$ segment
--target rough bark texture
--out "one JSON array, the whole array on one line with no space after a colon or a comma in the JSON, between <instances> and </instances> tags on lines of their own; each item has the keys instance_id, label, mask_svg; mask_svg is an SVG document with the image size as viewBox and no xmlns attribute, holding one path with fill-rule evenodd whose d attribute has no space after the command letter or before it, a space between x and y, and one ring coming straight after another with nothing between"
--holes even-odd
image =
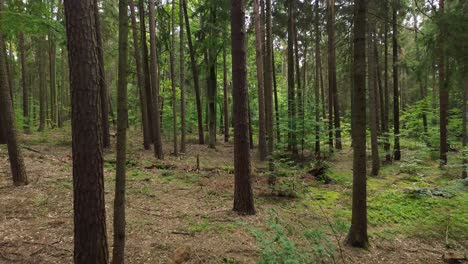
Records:
<instances>
[{"instance_id":1,"label":"rough bark texture","mask_svg":"<svg viewBox=\"0 0 468 264\"><path fill-rule=\"evenodd\" d=\"M256 43L255 41L256 51L257 88L258 100L259 136L259 141L258 145L259 153L260 160L265 160L267 155L266 136L266 131L265 106L264 87L263 48L263 44L264 40L262 40L263 32L263 21L260 12L259 0L254 0L254 4L255 28Z\"/></svg>"},{"instance_id":2,"label":"rough bark texture","mask_svg":"<svg viewBox=\"0 0 468 264\"><path fill-rule=\"evenodd\" d=\"M156 35L155 12L155 8L154 1L149 1L149 6L148 13L149 11L150 44L150 54L151 58L150 69L152 96L151 100L152 102L151 107L152 105L153 126L154 138L153 140L155 157L159 159L163 158L162 142L161 137L161 121L160 114L159 91L159 86L158 65L157 54Z\"/></svg>"},{"instance_id":3,"label":"rough bark texture","mask_svg":"<svg viewBox=\"0 0 468 264\"><path fill-rule=\"evenodd\" d=\"M184 29L184 22L183 3L182 5L183 0L179 0L179 20L180 28L179 32L180 46L179 45L180 50L179 54L180 58L179 64L180 78L181 102L181 138L180 151L185 154L186 150L186 107L185 92L186 94L185 85L185 67L184 63L185 59Z\"/></svg>"},{"instance_id":4,"label":"rough bark texture","mask_svg":"<svg viewBox=\"0 0 468 264\"><path fill-rule=\"evenodd\" d=\"M354 125L352 133L353 135L353 187L352 210L352 220L350 229L347 239L347 244L356 247L366 247L368 244L367 225L366 182L366 82L366 32L367 0L355 0L354 13L354 70L353 74L354 78L354 100L352 116Z\"/></svg>"},{"instance_id":5,"label":"rough bark texture","mask_svg":"<svg viewBox=\"0 0 468 264\"><path fill-rule=\"evenodd\" d=\"M101 109L102 122L101 123L102 135L102 139L103 147L106 148L110 147L110 130L109 119L110 103L107 85L105 75L104 53L103 48L101 29L98 2L98 0L94 1L95 30L97 45L98 50L97 50L99 65L99 76Z\"/></svg>"},{"instance_id":6,"label":"rough bark texture","mask_svg":"<svg viewBox=\"0 0 468 264\"><path fill-rule=\"evenodd\" d=\"M246 53L245 11L244 4L244 0L238 0L236 1L231 1L231 35L232 57L233 92L234 146L234 162L235 178L234 205L233 210L239 213L251 215L255 213L253 194L251 183L251 165L249 143L248 110L247 66Z\"/></svg>"},{"instance_id":7,"label":"rough bark texture","mask_svg":"<svg viewBox=\"0 0 468 264\"><path fill-rule=\"evenodd\" d=\"M446 58L445 57L444 38L445 36L444 25L441 25L441 31L439 34L439 55L439 93L440 115L440 161L441 165L446 165L447 163L448 144L447 139L448 135L447 134L448 117L449 97L448 84L447 86L445 63ZM442 13L444 12L444 6L445 2L444 0L440 0L439 3L440 8L439 12Z\"/></svg>"},{"instance_id":8,"label":"rough bark texture","mask_svg":"<svg viewBox=\"0 0 468 264\"><path fill-rule=\"evenodd\" d=\"M28 182L23 159L18 140L15 118L14 113L11 96L11 92L8 80L9 76L7 75L6 64L7 55L2 48L0 52L0 139L2 135L7 144L13 182L15 186L27 185ZM5 44L3 35L0 33L0 47ZM0 0L0 15L3 8L3 0ZM1 138L0 143L2 143Z\"/></svg>"},{"instance_id":9,"label":"rough bark texture","mask_svg":"<svg viewBox=\"0 0 468 264\"><path fill-rule=\"evenodd\" d=\"M119 0L119 41L118 48L119 52L118 61L118 76L117 99L117 145L116 172L113 228L114 226L114 243L112 261L113 264L123 264L125 253L125 228L126 224L125 215L125 203L126 173L126 153L127 135L128 113L127 76L128 64L128 21L127 0Z\"/></svg>"},{"instance_id":10,"label":"rough bark texture","mask_svg":"<svg viewBox=\"0 0 468 264\"><path fill-rule=\"evenodd\" d=\"M185 19L185 24L187 33L187 37L190 55L191 60L192 76L194 83L196 102L197 107L198 127L199 144L204 144L203 122L202 117L202 109L200 95L200 89L198 72L196 59L195 56L195 51L192 42L192 38L191 33L188 13L187 8L187 0L182 0L183 2L184 15Z\"/></svg>"},{"instance_id":11,"label":"rough bark texture","mask_svg":"<svg viewBox=\"0 0 468 264\"><path fill-rule=\"evenodd\" d=\"M151 136L149 128L148 117L147 96L145 88L145 78L144 73L142 67L142 59L138 37L138 33L134 2L133 0L129 0L130 11L131 15L131 20L133 41L134 53L137 75L137 82L139 93L142 122L143 136L143 145L146 150L150 149L151 143Z\"/></svg>"},{"instance_id":12,"label":"rough bark texture","mask_svg":"<svg viewBox=\"0 0 468 264\"><path fill-rule=\"evenodd\" d=\"M66 29L67 33L70 68L70 79L72 95L72 142L73 164L74 214L74 263L86 264L91 263L108 263L108 251L106 235L106 223L104 193L102 136L101 123L102 117L100 111L100 80L98 50L95 31L94 0L65 0Z\"/></svg>"},{"instance_id":13,"label":"rough bark texture","mask_svg":"<svg viewBox=\"0 0 468 264\"><path fill-rule=\"evenodd\" d=\"M399 0L393 0L392 24L393 28L393 34L392 38L393 42L393 104L394 110L393 108L394 120L394 159L398 161L401 159L400 142L400 122L399 109L400 105L399 101L400 97L398 70L399 72L398 61L398 46L397 37L398 33L397 22L397 11L399 4Z\"/></svg>"}]
</instances>

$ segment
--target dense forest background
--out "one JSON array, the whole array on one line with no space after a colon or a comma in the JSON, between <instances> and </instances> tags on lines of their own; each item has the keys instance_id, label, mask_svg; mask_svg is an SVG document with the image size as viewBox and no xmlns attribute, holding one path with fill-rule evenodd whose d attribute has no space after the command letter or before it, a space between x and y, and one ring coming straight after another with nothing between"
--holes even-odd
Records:
<instances>
[{"instance_id":1,"label":"dense forest background","mask_svg":"<svg viewBox=\"0 0 468 264\"><path fill-rule=\"evenodd\" d=\"M442 261L466 261L468 205L467 182L468 164L467 104L468 94L468 2L461 0L310 0L163 0L159 1L133 0L45 0L26 1L0 0L0 190L0 213L0 262L43 263L108 263L154 263L158 261L180 263L350 263L364 259L364 263L438 263ZM113 243L106 242L113 235Z\"/></svg>"}]
</instances>

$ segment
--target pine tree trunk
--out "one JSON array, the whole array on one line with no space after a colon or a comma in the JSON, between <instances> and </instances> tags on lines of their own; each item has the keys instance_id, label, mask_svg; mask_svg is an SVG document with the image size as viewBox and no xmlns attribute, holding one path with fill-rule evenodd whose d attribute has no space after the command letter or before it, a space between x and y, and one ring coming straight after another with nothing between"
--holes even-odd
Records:
<instances>
[{"instance_id":1,"label":"pine tree trunk","mask_svg":"<svg viewBox=\"0 0 468 264\"><path fill-rule=\"evenodd\" d=\"M266 130L265 105L264 82L264 73L263 62L264 62L262 45L263 45L264 40L262 40L263 32L263 21L260 12L259 0L254 0L254 4L255 28L256 43L255 41L256 48L257 88L258 95L259 133L259 144L258 142L259 156L260 160L265 160L267 155L266 136Z\"/></svg>"},{"instance_id":2,"label":"pine tree trunk","mask_svg":"<svg viewBox=\"0 0 468 264\"><path fill-rule=\"evenodd\" d=\"M234 159L235 181L234 203L233 210L241 214L246 214L251 215L255 214L253 194L251 183L251 165L249 145L248 108L247 68L246 47L245 16L244 0L238 0L236 1L231 1L231 28L232 62L233 87L234 131Z\"/></svg>"},{"instance_id":3,"label":"pine tree trunk","mask_svg":"<svg viewBox=\"0 0 468 264\"><path fill-rule=\"evenodd\" d=\"M272 50L272 74L273 82L275 107L276 127L276 133L277 141L280 142L281 142L280 120L279 108L278 95L277 85L276 72L276 66L274 52L273 47Z\"/></svg>"},{"instance_id":4,"label":"pine tree trunk","mask_svg":"<svg viewBox=\"0 0 468 264\"><path fill-rule=\"evenodd\" d=\"M109 113L110 108L109 106L110 102L109 98L107 85L105 77L105 67L103 45L102 40L100 20L99 9L98 4L98 0L94 0L94 1L95 31L96 37L98 50L97 51L99 64L100 90L100 96L101 104L100 111L102 118L101 126L102 132L102 140L104 148L110 148L110 136Z\"/></svg>"},{"instance_id":5,"label":"pine tree trunk","mask_svg":"<svg viewBox=\"0 0 468 264\"><path fill-rule=\"evenodd\" d=\"M198 73L197 64L195 56L195 51L192 42L192 38L191 33L188 13L187 8L187 0L182 0L183 2L184 15L185 19L185 23L187 34L188 43L190 54L192 70L192 77L194 81L195 94L196 100L197 111L198 123L198 128L199 144L204 144L203 122L202 117L202 110L200 94L200 89Z\"/></svg>"},{"instance_id":6,"label":"pine tree trunk","mask_svg":"<svg viewBox=\"0 0 468 264\"><path fill-rule=\"evenodd\" d=\"M46 62L45 53L42 51L45 50L45 41L43 38L39 38L39 47L37 51L37 54L39 62L39 118L39 127L38 131L40 132L44 131L46 123L46 116L47 112L46 107L46 98L47 94L46 87L46 71L45 73L46 66Z\"/></svg>"},{"instance_id":7,"label":"pine tree trunk","mask_svg":"<svg viewBox=\"0 0 468 264\"><path fill-rule=\"evenodd\" d=\"M384 144L385 158L386 162L392 162L392 155L390 149L390 140L389 129L390 125L389 121L390 105L390 97L388 79L389 81L388 72L388 30L388 23L389 25L388 17L389 9L388 7L389 5L386 1L385 5L384 34L384 95L384 102L385 107L384 112L385 119L384 124L385 122L384 139Z\"/></svg>"},{"instance_id":8,"label":"pine tree trunk","mask_svg":"<svg viewBox=\"0 0 468 264\"><path fill-rule=\"evenodd\" d=\"M217 52L215 44L216 33L214 32L213 27L210 27L209 34L209 47L207 53L208 69L207 92L207 98L208 116L207 120L208 124L208 130L209 134L208 147L214 149L216 146L216 121L217 123L216 114L217 82L216 70L217 60ZM213 3L210 7L210 25L216 25L216 12Z\"/></svg>"},{"instance_id":9,"label":"pine tree trunk","mask_svg":"<svg viewBox=\"0 0 468 264\"><path fill-rule=\"evenodd\" d=\"M267 152L272 163L271 156L274 150L274 130L273 107L273 91L272 87L273 83L273 56L272 37L271 14L272 10L271 5L271 0L266 0L265 16L266 24L266 31L264 35L266 36L265 43L264 48L265 46L264 81L265 81L264 86L265 111L266 123L267 145ZM270 167L271 171L273 168L271 165Z\"/></svg>"},{"instance_id":10,"label":"pine tree trunk","mask_svg":"<svg viewBox=\"0 0 468 264\"><path fill-rule=\"evenodd\" d=\"M72 137L74 206L74 263L90 263L103 264L108 263L108 251L106 235L106 217L105 212L104 189L103 154L100 105L101 79L99 65L94 10L95 12L95 0L83 0L79 1L65 0L66 31L68 42L70 78L72 97Z\"/></svg>"},{"instance_id":11,"label":"pine tree trunk","mask_svg":"<svg viewBox=\"0 0 468 264\"><path fill-rule=\"evenodd\" d=\"M393 34L393 88L394 122L394 159L398 161L401 159L400 142L400 118L399 114L400 105L399 101L400 97L399 86L399 79L398 75L399 71L398 63L398 47L397 36L398 32L397 23L397 10L399 7L399 0L393 0L393 8L392 12L393 20L392 18Z\"/></svg>"},{"instance_id":12,"label":"pine tree trunk","mask_svg":"<svg viewBox=\"0 0 468 264\"><path fill-rule=\"evenodd\" d=\"M170 61L170 67L172 95L172 99L173 129L173 154L178 157L178 152L177 119L177 99L176 85L175 62L175 55L174 53L176 49L175 42L175 0L172 0L171 28L171 38Z\"/></svg>"},{"instance_id":13,"label":"pine tree trunk","mask_svg":"<svg viewBox=\"0 0 468 264\"><path fill-rule=\"evenodd\" d=\"M377 176L379 172L380 162L379 158L378 133L377 115L378 115L376 102L377 100L377 90L375 76L375 61L373 47L374 43L372 26L374 22L373 20L370 20L368 24L368 78L369 100L370 101L369 108L371 135L372 168L371 173L372 176ZM370 2L369 6L372 6L374 2Z\"/></svg>"},{"instance_id":14,"label":"pine tree trunk","mask_svg":"<svg viewBox=\"0 0 468 264\"><path fill-rule=\"evenodd\" d=\"M296 115L297 120L302 120L304 115L303 110L303 87L301 84L301 79L299 57L299 56L298 34L297 30L295 13L294 12L293 29L294 47L295 69L296 74L297 94L297 117ZM304 139L303 135L304 127L303 124L300 130L302 136L301 140L301 144L302 154L303 156L303 151ZM295 10L296 8L296 2L293 3L294 9Z\"/></svg>"},{"instance_id":15,"label":"pine tree trunk","mask_svg":"<svg viewBox=\"0 0 468 264\"><path fill-rule=\"evenodd\" d=\"M143 144L145 150L149 150L151 146L151 136L149 128L148 117L147 96L145 88L145 78L144 73L142 67L142 58L141 53L139 48L138 33L136 17L135 10L135 6L133 0L129 0L130 11L131 15L131 20L133 41L134 53L137 75L137 81L139 93L140 101L141 114L142 118L143 138Z\"/></svg>"},{"instance_id":16,"label":"pine tree trunk","mask_svg":"<svg viewBox=\"0 0 468 264\"><path fill-rule=\"evenodd\" d=\"M125 228L126 224L125 217L125 207L126 165L126 153L127 135L128 113L127 75L128 67L127 61L128 59L128 5L127 0L119 0L119 39L118 50L119 48L118 64L117 117L117 146L116 169L115 194L114 207L114 220L113 224L114 228L114 243L112 260L112 264L123 264L125 253Z\"/></svg>"},{"instance_id":17,"label":"pine tree trunk","mask_svg":"<svg viewBox=\"0 0 468 264\"><path fill-rule=\"evenodd\" d=\"M23 102L22 107L23 112L24 126L23 128L26 133L30 133L29 107L29 90L27 80L28 76L27 75L27 69L26 54L24 37L24 33L22 31L19 36L19 47L21 66L21 80L22 86Z\"/></svg>"},{"instance_id":18,"label":"pine tree trunk","mask_svg":"<svg viewBox=\"0 0 468 264\"><path fill-rule=\"evenodd\" d=\"M0 52L0 143L7 143L9 157L13 182L14 186L20 186L27 185L28 181L24 163L18 140L16 125L13 106L12 107L11 91L8 80L11 77L7 75L6 64L7 55L3 49ZM4 46L5 42L3 35L0 33L0 47ZM3 0L0 0L0 15L3 8Z\"/></svg>"},{"instance_id":19,"label":"pine tree trunk","mask_svg":"<svg viewBox=\"0 0 468 264\"><path fill-rule=\"evenodd\" d=\"M447 155L448 151L447 132L448 118L449 96L448 87L446 78L445 53L445 45L444 41L445 33L444 25L441 25L441 31L439 34L439 64L439 92L440 114L440 159L441 165L446 165L448 160ZM443 13L445 1L444 0L440 0L439 3L440 8L439 12Z\"/></svg>"},{"instance_id":20,"label":"pine tree trunk","mask_svg":"<svg viewBox=\"0 0 468 264\"><path fill-rule=\"evenodd\" d=\"M52 129L56 127L58 123L58 99L57 95L56 76L56 43L53 35L49 34L49 71L50 83L49 81L50 87L50 101L51 119L51 123ZM51 19L54 20L54 10L55 6L53 0L50 3Z\"/></svg>"},{"instance_id":21,"label":"pine tree trunk","mask_svg":"<svg viewBox=\"0 0 468 264\"><path fill-rule=\"evenodd\" d=\"M154 1L149 1L149 10L148 8L149 16L150 40L150 55L151 57L150 70L152 94L152 111L153 120L154 141L153 139L155 157L159 159L163 159L163 155L161 135L161 127L159 95L159 84L157 52L156 39L155 8Z\"/></svg>"},{"instance_id":22,"label":"pine tree trunk","mask_svg":"<svg viewBox=\"0 0 468 264\"><path fill-rule=\"evenodd\" d=\"M314 83L315 111L315 154L317 158L320 157L320 151L321 153L320 144L320 109L321 111L320 104L320 96L319 98L320 90L319 80L320 76L319 62L320 58L320 41L319 20L319 1L321 0L316 0L315 5L315 21L314 25L315 35L315 65L316 63Z\"/></svg>"},{"instance_id":23,"label":"pine tree trunk","mask_svg":"<svg viewBox=\"0 0 468 264\"><path fill-rule=\"evenodd\" d=\"M328 74L329 84L329 89L333 92L329 93L333 96L333 111L334 115L333 117L335 136L335 148L339 150L342 149L340 121L339 99L338 96L336 74L336 60L335 25L335 0L328 0L329 2L328 32L328 51L329 55L328 62L329 70Z\"/></svg>"},{"instance_id":24,"label":"pine tree trunk","mask_svg":"<svg viewBox=\"0 0 468 264\"><path fill-rule=\"evenodd\" d=\"M184 25L183 0L179 0L179 20L180 28L179 32L180 46L180 50L179 54L180 58L179 64L180 78L181 102L181 138L180 151L185 154L186 150L186 102L185 95L186 91L185 86L185 55L184 32Z\"/></svg>"},{"instance_id":25,"label":"pine tree trunk","mask_svg":"<svg viewBox=\"0 0 468 264\"><path fill-rule=\"evenodd\" d=\"M465 63L464 78L464 86L462 86L463 92L463 107L462 128L462 133L463 157L462 178L462 179L466 179L468 175L468 152L467 148L468 142L467 125L468 105L467 107L468 93L468 63Z\"/></svg>"},{"instance_id":26,"label":"pine tree trunk","mask_svg":"<svg viewBox=\"0 0 468 264\"><path fill-rule=\"evenodd\" d=\"M347 239L347 244L356 247L367 247L368 243L367 226L366 162L366 86L365 82L366 78L366 32L367 0L355 0L354 13L354 70L353 74L354 84L353 92L354 100L352 118L354 123L352 132L353 136L353 186L352 209L352 218L350 230Z\"/></svg>"},{"instance_id":27,"label":"pine tree trunk","mask_svg":"<svg viewBox=\"0 0 468 264\"><path fill-rule=\"evenodd\" d=\"M292 151L292 153L296 155L298 153L297 149L296 126L296 115L295 92L294 65L294 57L294 0L288 0L288 110L289 120L288 145L288 149Z\"/></svg>"},{"instance_id":28,"label":"pine tree trunk","mask_svg":"<svg viewBox=\"0 0 468 264\"><path fill-rule=\"evenodd\" d=\"M229 142L229 102L227 74L227 59L226 42L224 39L223 46L223 94L224 108L223 106L224 114L224 142Z\"/></svg>"}]
</instances>

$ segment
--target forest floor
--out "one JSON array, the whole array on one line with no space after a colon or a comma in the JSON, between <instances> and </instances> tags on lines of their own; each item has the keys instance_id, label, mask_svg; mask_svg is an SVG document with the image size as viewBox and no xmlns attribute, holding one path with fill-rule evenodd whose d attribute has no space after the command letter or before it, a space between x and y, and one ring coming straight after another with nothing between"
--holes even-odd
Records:
<instances>
[{"instance_id":1,"label":"forest floor","mask_svg":"<svg viewBox=\"0 0 468 264\"><path fill-rule=\"evenodd\" d=\"M442 255L450 251L465 254L468 243L468 202L467 181L458 180L460 174L458 169L439 169L436 161L432 161L426 151L409 144L403 151L403 161L383 166L380 177L368 178L368 208L370 247L366 250L349 248L343 244L350 223L352 183L352 151L348 145L325 162L330 168L326 174L333 180L328 184L313 177L309 172L313 166L308 161L298 164L285 157L277 159L276 168L279 179L278 187L273 191L267 186L266 164L253 160L253 179L257 214L253 216L239 216L231 211L233 199L233 145L219 142L216 150L190 143L186 155L176 157L167 154L163 161L156 160L150 151L143 151L135 131L131 132L127 170L127 240L126 253L127 263L172 263L178 259L188 259L188 263L254 263L262 259L266 263L283 263L284 258L298 264L302 258L311 263L443 263ZM72 163L69 131L50 131L42 134L22 135L23 151L30 181L28 186L16 188L12 187L5 145L0 147L0 263L71 263L73 255ZM112 246L112 221L115 168L115 155L113 149L105 154L105 191L109 247ZM173 144L166 142L165 153L170 153ZM196 155L200 155L200 166L197 171Z\"/></svg>"}]
</instances>

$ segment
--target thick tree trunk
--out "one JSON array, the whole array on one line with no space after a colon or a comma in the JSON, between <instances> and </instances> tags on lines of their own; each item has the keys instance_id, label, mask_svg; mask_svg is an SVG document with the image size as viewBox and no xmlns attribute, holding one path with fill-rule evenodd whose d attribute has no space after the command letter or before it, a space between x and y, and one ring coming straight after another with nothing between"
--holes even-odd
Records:
<instances>
[{"instance_id":1,"label":"thick tree trunk","mask_svg":"<svg viewBox=\"0 0 468 264\"><path fill-rule=\"evenodd\" d=\"M175 52L176 48L175 43L175 34L176 36L175 27L175 0L172 0L171 28L171 39L170 62L170 69L172 94L172 98L173 130L173 153L176 157L178 155L178 151L177 120L177 98L176 85L175 62Z\"/></svg>"},{"instance_id":2,"label":"thick tree trunk","mask_svg":"<svg viewBox=\"0 0 468 264\"><path fill-rule=\"evenodd\" d=\"M233 87L234 131L234 159L235 181L234 203L233 210L239 213L251 215L255 213L253 194L251 183L251 165L249 145L248 108L247 68L246 47L245 16L244 0L231 1L231 28L232 62Z\"/></svg>"},{"instance_id":3,"label":"thick tree trunk","mask_svg":"<svg viewBox=\"0 0 468 264\"><path fill-rule=\"evenodd\" d=\"M204 144L203 122L202 117L202 110L200 94L200 89L198 73L197 64L195 56L195 51L192 43L192 39L187 8L187 0L183 0L183 5L184 13L187 35L188 43L190 54L192 70L192 77L194 81L195 94L196 100L197 110L198 124L198 128L199 144Z\"/></svg>"},{"instance_id":4,"label":"thick tree trunk","mask_svg":"<svg viewBox=\"0 0 468 264\"><path fill-rule=\"evenodd\" d=\"M107 85L105 77L105 67L103 46L102 39L99 10L98 0L94 0L95 31L98 50L97 51L99 66L100 97L101 103L100 111L102 118L101 126L102 132L102 140L104 148L110 148L110 136L109 113L110 108L109 106L110 102Z\"/></svg>"},{"instance_id":5,"label":"thick tree trunk","mask_svg":"<svg viewBox=\"0 0 468 264\"><path fill-rule=\"evenodd\" d=\"M100 75L94 11L95 7L95 0L83 0L79 1L65 0L66 29L68 42L70 78L72 97L72 135L74 207L74 263L108 263L108 251L106 235L106 223L104 193L104 183L102 139L100 104L100 94L101 90L100 81Z\"/></svg>"},{"instance_id":6,"label":"thick tree trunk","mask_svg":"<svg viewBox=\"0 0 468 264\"><path fill-rule=\"evenodd\" d=\"M397 23L397 10L399 7L399 0L393 0L392 20L393 32L393 91L393 95L394 101L393 99L394 110L393 108L394 116L394 159L398 161L401 159L400 142L400 117L399 115L400 107L399 98L400 100L399 83L399 79L398 75L399 71L398 63L398 47L397 36L398 32Z\"/></svg>"},{"instance_id":7,"label":"thick tree trunk","mask_svg":"<svg viewBox=\"0 0 468 264\"><path fill-rule=\"evenodd\" d=\"M354 70L353 74L354 78L354 100L352 118L354 123L352 132L353 136L353 187L352 210L352 218L350 230L347 239L347 244L356 247L368 247L367 222L366 163L366 86L365 82L366 78L366 32L367 0L355 0L354 23Z\"/></svg>"},{"instance_id":8,"label":"thick tree trunk","mask_svg":"<svg viewBox=\"0 0 468 264\"><path fill-rule=\"evenodd\" d=\"M141 53L139 48L138 33L136 17L135 10L135 6L133 0L129 0L130 11L131 15L131 20L133 41L134 53L137 75L137 81L139 93L141 113L142 120L143 138L143 143L145 150L150 149L151 145L151 136L149 128L148 117L147 96L145 88L145 78L144 73L142 67L142 58Z\"/></svg>"},{"instance_id":9,"label":"thick tree trunk","mask_svg":"<svg viewBox=\"0 0 468 264\"><path fill-rule=\"evenodd\" d=\"M320 86L319 82L320 74L319 66L320 54L320 41L319 20L319 1L321 0L316 0L315 5L315 21L314 25L315 35L315 67L314 89L315 105L315 123L316 121L315 128L315 154L317 158L320 157L320 126L320 96L319 98L320 90Z\"/></svg>"},{"instance_id":10,"label":"thick tree trunk","mask_svg":"<svg viewBox=\"0 0 468 264\"><path fill-rule=\"evenodd\" d=\"M26 54L24 37L24 33L22 31L19 36L19 47L21 66L21 80L22 86L23 102L22 106L23 110L24 127L23 128L26 133L30 133L29 107L29 90L27 80L28 76L27 75L27 69Z\"/></svg>"},{"instance_id":11,"label":"thick tree trunk","mask_svg":"<svg viewBox=\"0 0 468 264\"><path fill-rule=\"evenodd\" d=\"M446 165L448 160L447 156L448 150L447 134L449 100L449 95L447 82L446 78L445 53L444 41L445 33L444 25L441 25L441 31L439 34L439 55L439 92L440 114L440 161L441 165ZM439 12L443 13L445 1L444 0L440 0L439 3L440 8Z\"/></svg>"},{"instance_id":12,"label":"thick tree trunk","mask_svg":"<svg viewBox=\"0 0 468 264\"><path fill-rule=\"evenodd\" d=\"M335 0L328 0L328 7L329 11L328 20L328 56L329 54L328 61L329 70L328 74L329 86L330 93L333 97L333 110L334 114L333 118L335 135L335 148L339 150L342 149L341 135L340 114L339 100L338 96L336 74L336 60L335 25Z\"/></svg>"},{"instance_id":13,"label":"thick tree trunk","mask_svg":"<svg viewBox=\"0 0 468 264\"><path fill-rule=\"evenodd\" d=\"M377 176L379 172L380 164L379 156L378 135L378 131L377 116L378 114L376 100L377 102L377 89L375 77L375 61L373 47L374 43L373 38L372 22L373 24L375 22L371 19L368 24L368 78L369 100L370 101L369 108L371 135L372 168L371 173L372 176ZM372 5L373 1L369 4Z\"/></svg>"},{"instance_id":14,"label":"thick tree trunk","mask_svg":"<svg viewBox=\"0 0 468 264\"><path fill-rule=\"evenodd\" d=\"M155 157L159 159L163 159L163 155L161 135L161 127L159 95L159 84L157 52L156 34L155 13L155 6L154 1L149 1L149 17L150 39L150 55L151 57L150 70L152 94L152 106L153 126L154 138L153 140Z\"/></svg>"},{"instance_id":15,"label":"thick tree trunk","mask_svg":"<svg viewBox=\"0 0 468 264\"><path fill-rule=\"evenodd\" d=\"M256 45L257 86L258 98L259 132L259 141L258 145L259 153L260 160L265 160L267 156L266 135L266 130L265 105L264 82L264 71L263 64L264 60L263 55L263 45L264 39L262 39L263 33L263 21L260 12L259 0L254 0L255 31L256 39L255 45Z\"/></svg>"},{"instance_id":16,"label":"thick tree trunk","mask_svg":"<svg viewBox=\"0 0 468 264\"><path fill-rule=\"evenodd\" d=\"M24 163L18 140L16 125L11 96L11 91L8 80L11 77L7 75L6 64L7 55L3 49L0 52L0 143L6 142L7 144L12 176L13 182L15 186L27 185L28 181ZM0 33L0 47L4 46L5 42L3 35ZM3 0L0 0L0 15L3 8Z\"/></svg>"},{"instance_id":17,"label":"thick tree trunk","mask_svg":"<svg viewBox=\"0 0 468 264\"><path fill-rule=\"evenodd\" d=\"M185 154L186 150L186 102L185 95L186 91L185 86L185 55L184 32L184 25L183 0L179 0L179 28L180 26L179 33L180 48L179 57L180 55L179 62L180 79L181 101L181 138L180 151Z\"/></svg>"},{"instance_id":18,"label":"thick tree trunk","mask_svg":"<svg viewBox=\"0 0 468 264\"><path fill-rule=\"evenodd\" d=\"M112 264L123 264L125 253L125 228L126 224L125 217L125 203L126 173L126 153L127 135L128 113L127 75L128 67L128 8L127 0L119 0L119 41L118 48L119 50L118 67L117 108L117 146L116 169L115 194L114 207L114 220L113 224L114 230L114 243L112 260Z\"/></svg>"}]
</instances>

